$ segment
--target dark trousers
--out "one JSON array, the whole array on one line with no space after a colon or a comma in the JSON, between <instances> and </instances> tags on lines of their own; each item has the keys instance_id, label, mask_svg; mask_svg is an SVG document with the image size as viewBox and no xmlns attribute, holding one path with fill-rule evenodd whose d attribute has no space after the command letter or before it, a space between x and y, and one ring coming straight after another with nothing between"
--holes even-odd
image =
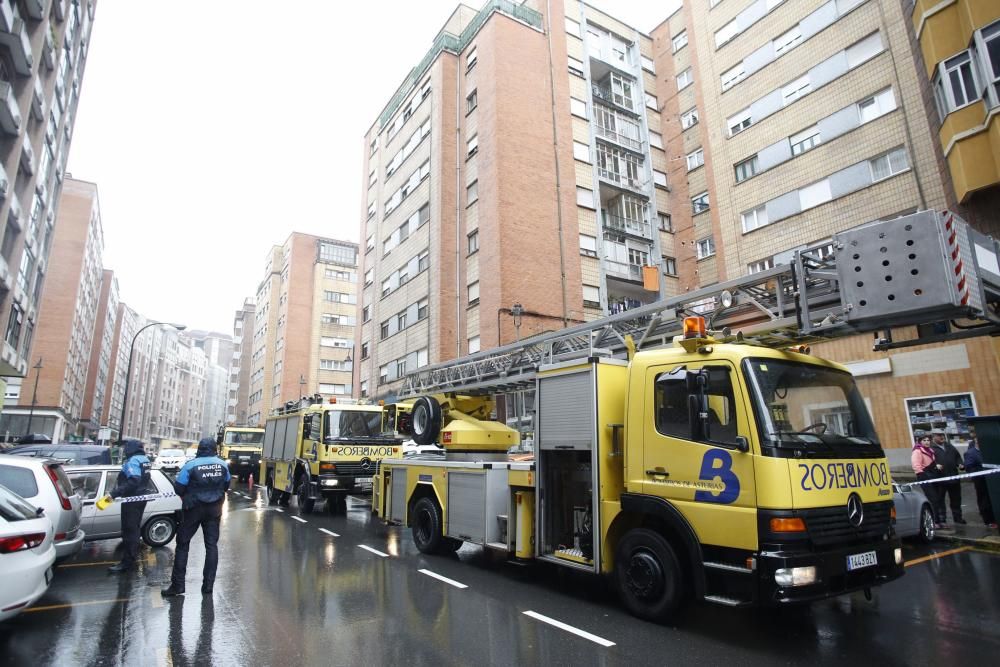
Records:
<instances>
[{"instance_id":1,"label":"dark trousers","mask_svg":"<svg viewBox=\"0 0 1000 667\"><path fill-rule=\"evenodd\" d=\"M947 482L937 485L941 487L941 500L940 504L941 510L941 522L943 523L946 519L944 504L945 496L947 496L953 518L956 522L962 520L961 495L961 483L957 481Z\"/></svg>"},{"instance_id":2,"label":"dark trousers","mask_svg":"<svg viewBox=\"0 0 1000 667\"><path fill-rule=\"evenodd\" d=\"M141 522L147 502L128 502L121 504L121 531L124 548L124 553L121 562L128 565L134 564L138 558L139 543L141 532Z\"/></svg>"},{"instance_id":3,"label":"dark trousers","mask_svg":"<svg viewBox=\"0 0 1000 667\"><path fill-rule=\"evenodd\" d=\"M975 489L978 509L984 523L988 525L996 522L996 520L986 484L986 481L981 477L977 477L972 479Z\"/></svg>"},{"instance_id":4,"label":"dark trousers","mask_svg":"<svg viewBox=\"0 0 1000 667\"><path fill-rule=\"evenodd\" d=\"M171 583L175 587L184 589L190 541L201 527L206 551L203 573L203 586L210 587L214 584L218 561L218 542L220 531L220 521L222 510L222 501L211 504L198 504L191 508L184 510L183 517L177 535Z\"/></svg>"},{"instance_id":5,"label":"dark trousers","mask_svg":"<svg viewBox=\"0 0 1000 667\"><path fill-rule=\"evenodd\" d=\"M946 514L942 494L941 484L925 484L920 486L931 505L933 511L935 523L943 523L946 519ZM917 481L925 481L935 479L932 475L923 472L917 474Z\"/></svg>"}]
</instances>

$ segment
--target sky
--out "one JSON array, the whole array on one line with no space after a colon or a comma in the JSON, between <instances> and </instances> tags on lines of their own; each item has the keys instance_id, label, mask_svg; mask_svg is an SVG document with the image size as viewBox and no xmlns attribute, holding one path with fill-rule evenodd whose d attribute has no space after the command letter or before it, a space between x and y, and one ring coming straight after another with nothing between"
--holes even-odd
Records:
<instances>
[{"instance_id":1,"label":"sky","mask_svg":"<svg viewBox=\"0 0 1000 667\"><path fill-rule=\"evenodd\" d=\"M116 271L122 300L147 317L231 334L234 312L257 291L268 249L297 231L357 242L362 204L363 136L408 72L427 52L436 34L457 4L456 0L371 0L353 3L317 0L282 3L259 0L180 0L176 2L99 1L67 170L73 177L98 184L105 244L104 267ZM593 0L589 3L647 33L668 15L670 0Z\"/></svg>"}]
</instances>

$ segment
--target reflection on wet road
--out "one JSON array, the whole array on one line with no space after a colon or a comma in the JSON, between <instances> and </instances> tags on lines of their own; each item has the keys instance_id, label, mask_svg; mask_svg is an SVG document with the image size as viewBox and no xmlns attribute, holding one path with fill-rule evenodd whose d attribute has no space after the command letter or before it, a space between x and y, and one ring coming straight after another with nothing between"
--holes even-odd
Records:
<instances>
[{"instance_id":1,"label":"reflection on wet road","mask_svg":"<svg viewBox=\"0 0 1000 667\"><path fill-rule=\"evenodd\" d=\"M917 561L949 547L906 551L912 564L904 578L876 591L872 603L859 594L804 607L776 610L737 610L695 604L677 628L652 625L627 616L601 581L554 568L516 566L493 558L490 553L467 545L453 557L427 557L417 552L406 529L381 525L362 497L350 500L347 513L333 516L318 512L301 518L294 506L281 511L242 491L231 493L223 519L218 577L213 598L200 595L200 574L204 553L200 536L192 544L186 596L163 601L158 590L169 582L173 548L144 549L139 571L120 578L106 574L107 565L117 560L118 540L90 543L76 559L59 567L52 588L31 610L0 626L0 655L5 665L374 665L525 664L621 665L736 661L742 664L818 661L912 664L972 662L1000 652L1000 600L1000 555L965 550Z\"/></svg>"}]
</instances>

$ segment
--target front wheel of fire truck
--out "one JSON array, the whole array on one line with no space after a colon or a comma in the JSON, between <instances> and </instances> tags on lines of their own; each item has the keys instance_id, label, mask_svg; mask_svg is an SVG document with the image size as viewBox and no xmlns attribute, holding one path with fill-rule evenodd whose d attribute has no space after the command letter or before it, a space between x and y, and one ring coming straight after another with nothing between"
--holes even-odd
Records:
<instances>
[{"instance_id":1,"label":"front wheel of fire truck","mask_svg":"<svg viewBox=\"0 0 1000 667\"><path fill-rule=\"evenodd\" d=\"M269 505L277 505L281 498L282 493L275 488L275 483L273 475L269 475L266 482L266 486Z\"/></svg>"},{"instance_id":2,"label":"front wheel of fire truck","mask_svg":"<svg viewBox=\"0 0 1000 667\"><path fill-rule=\"evenodd\" d=\"M657 622L668 621L674 612L678 609L683 598L683 589L680 564L670 543L659 533L642 527L627 532L619 543L616 555L614 577L622 602L629 612L642 619Z\"/></svg>"},{"instance_id":3,"label":"front wheel of fire truck","mask_svg":"<svg viewBox=\"0 0 1000 667\"><path fill-rule=\"evenodd\" d=\"M309 514L313 511L315 503L315 499L309 497L309 483L303 478L301 478L297 486L297 501L298 509L300 514Z\"/></svg>"},{"instance_id":4,"label":"front wheel of fire truck","mask_svg":"<svg viewBox=\"0 0 1000 667\"><path fill-rule=\"evenodd\" d=\"M443 536L442 531L443 522L440 508L433 498L424 496L414 503L410 516L410 523L415 544L422 553L433 554L445 551L448 540Z\"/></svg>"}]
</instances>

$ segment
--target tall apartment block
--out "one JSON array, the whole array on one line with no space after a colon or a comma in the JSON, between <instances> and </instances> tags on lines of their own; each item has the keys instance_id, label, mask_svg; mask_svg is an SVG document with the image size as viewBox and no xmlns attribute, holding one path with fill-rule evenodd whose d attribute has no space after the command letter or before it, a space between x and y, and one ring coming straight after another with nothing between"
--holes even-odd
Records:
<instances>
[{"instance_id":1,"label":"tall apartment block","mask_svg":"<svg viewBox=\"0 0 1000 667\"><path fill-rule=\"evenodd\" d=\"M55 442L72 435L89 435L91 426L82 420L88 377L102 292L103 269L102 260L104 242L96 184L66 177L63 184L58 216L51 243L51 251L39 267L45 274L45 290L36 282L40 298L37 319L37 330L32 338L31 357L41 361L41 366L20 382L22 386L17 407L8 407L3 414L0 430L19 435L27 433L29 412L32 420L31 431L51 435ZM34 380L36 373L38 380L36 397Z\"/></svg>"},{"instance_id":2,"label":"tall apartment block","mask_svg":"<svg viewBox=\"0 0 1000 667\"><path fill-rule=\"evenodd\" d=\"M233 332L233 352L229 371L229 375L226 423L244 425L248 424L248 416L251 361L253 351L252 338L255 322L255 302L248 298L240 309L235 312ZM244 345L244 335L250 336Z\"/></svg>"},{"instance_id":3,"label":"tall apartment block","mask_svg":"<svg viewBox=\"0 0 1000 667\"><path fill-rule=\"evenodd\" d=\"M33 333L38 331L40 288L50 265L48 258L82 82L96 0L6 0L0 4L0 223L4 228L0 249L0 326L5 335L0 347L0 376L24 376L28 370Z\"/></svg>"},{"instance_id":4,"label":"tall apartment block","mask_svg":"<svg viewBox=\"0 0 1000 667\"><path fill-rule=\"evenodd\" d=\"M661 128L653 39L611 17L575 0L518 3L490 0L479 11L461 4L446 21L425 57L416 64L368 132L365 142L364 174L362 319L357 377L361 396L391 397L406 372L542 332L626 310L677 292L677 255L667 201L669 161Z\"/></svg>"},{"instance_id":5,"label":"tall apartment block","mask_svg":"<svg viewBox=\"0 0 1000 667\"><path fill-rule=\"evenodd\" d=\"M261 424L272 410L305 395L350 396L355 395L352 377L353 357L357 317L358 244L323 238L301 233L292 233L282 246L273 246L267 257L263 279L256 294L252 334L247 424ZM248 332L243 331L241 345L247 346Z\"/></svg>"},{"instance_id":6,"label":"tall apartment block","mask_svg":"<svg viewBox=\"0 0 1000 667\"><path fill-rule=\"evenodd\" d=\"M968 111L955 108L967 71L951 55L981 48L989 54L985 13L997 14L996 3L942 3L896 0L709 0L686 3L652 32L658 96L670 165L667 205L673 219L680 286L684 291L765 270L788 259L794 249L810 246L830 247L831 234L846 228L927 208L943 209L996 179L988 160L967 172L996 132L996 123L975 138L968 131L989 119L992 96ZM915 435L935 427L945 428L958 445L968 439L967 415L1000 411L998 349L989 337L915 346L887 354L872 352L870 337L854 337L813 347L817 354L846 363L859 379L886 445L908 450ZM935 67L944 81L948 114L943 122L928 103L928 75ZM895 341L933 339L950 323L894 331ZM932 13L946 5L957 10L952 24L920 21L910 11ZM834 409L816 406L811 421L838 419ZM943 168L942 141L953 171ZM940 39L948 43L935 49L923 43ZM918 49L913 26L924 32ZM958 120L971 124L959 132ZM969 153L960 142L970 140Z\"/></svg>"},{"instance_id":7,"label":"tall apartment block","mask_svg":"<svg viewBox=\"0 0 1000 667\"><path fill-rule=\"evenodd\" d=\"M103 273L91 348L89 366L81 416L81 430L96 440L100 428L108 423L104 419L105 406L110 402L109 392L111 388L113 344L119 299L119 288L117 279L112 271L105 269Z\"/></svg>"},{"instance_id":8,"label":"tall apartment block","mask_svg":"<svg viewBox=\"0 0 1000 667\"><path fill-rule=\"evenodd\" d=\"M205 403L202 415L201 433L208 435L213 434L225 423L229 385L230 366L233 355L233 341L230 335L217 332L209 332L198 330L185 330L184 336L205 352L207 362L205 396Z\"/></svg>"},{"instance_id":9,"label":"tall apartment block","mask_svg":"<svg viewBox=\"0 0 1000 667\"><path fill-rule=\"evenodd\" d=\"M121 431L124 394L127 377L130 350L129 346L139 328L138 315L124 303L119 300L115 313L107 384L105 392L107 399L103 406L101 423L108 426L111 430L112 439L118 439Z\"/></svg>"}]
</instances>

